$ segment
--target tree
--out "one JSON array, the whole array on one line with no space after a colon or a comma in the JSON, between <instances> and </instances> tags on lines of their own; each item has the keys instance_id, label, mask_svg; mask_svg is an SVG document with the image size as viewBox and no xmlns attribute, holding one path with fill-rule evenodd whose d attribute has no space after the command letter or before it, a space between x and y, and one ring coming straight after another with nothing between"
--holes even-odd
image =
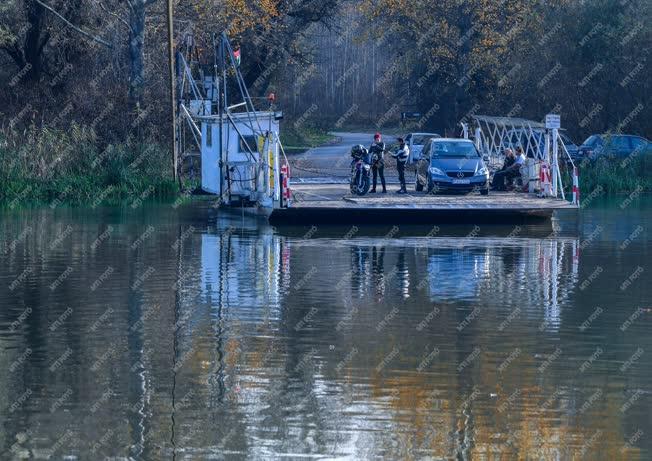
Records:
<instances>
[{"instance_id":1,"label":"tree","mask_svg":"<svg viewBox=\"0 0 652 461\"><path fill-rule=\"evenodd\" d=\"M146 17L148 8L159 0L126 0L129 6L129 10L127 22L129 30L128 46L129 54L130 71L129 84L129 98L133 105L140 105L142 102L145 83L145 67L144 62Z\"/></svg>"},{"instance_id":2,"label":"tree","mask_svg":"<svg viewBox=\"0 0 652 461\"><path fill-rule=\"evenodd\" d=\"M9 55L21 73L23 80L33 82L39 80L44 67L43 49L48 42L50 35L47 24L46 11L36 0L11 0L2 6L2 15L5 20L0 27L0 48ZM20 28L12 28L11 24L20 25Z\"/></svg>"}]
</instances>

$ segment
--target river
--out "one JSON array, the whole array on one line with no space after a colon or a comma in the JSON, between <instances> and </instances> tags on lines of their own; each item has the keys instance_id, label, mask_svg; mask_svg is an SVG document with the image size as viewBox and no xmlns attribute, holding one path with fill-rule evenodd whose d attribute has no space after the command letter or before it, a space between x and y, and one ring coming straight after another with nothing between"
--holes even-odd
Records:
<instances>
[{"instance_id":1,"label":"river","mask_svg":"<svg viewBox=\"0 0 652 461\"><path fill-rule=\"evenodd\" d=\"M164 204L119 208L73 209L60 207L2 211L0 232L0 458L121 459L419 458L442 459L652 459L652 287L649 265L652 204L648 197L634 202L595 200L577 217L562 216L550 226L522 227L482 226L273 228L258 220L218 212L202 201L176 207Z\"/></svg>"}]
</instances>

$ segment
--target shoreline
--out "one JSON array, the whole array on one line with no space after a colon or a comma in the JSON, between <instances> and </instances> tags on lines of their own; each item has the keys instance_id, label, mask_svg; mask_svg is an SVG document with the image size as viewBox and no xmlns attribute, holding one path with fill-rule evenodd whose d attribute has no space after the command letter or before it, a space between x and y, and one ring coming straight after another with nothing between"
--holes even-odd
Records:
<instances>
[{"instance_id":1,"label":"shoreline","mask_svg":"<svg viewBox=\"0 0 652 461\"><path fill-rule=\"evenodd\" d=\"M184 180L182 185L168 177L170 168L168 151L164 146L151 140L130 141L101 147L94 134L80 129L82 137L72 138L66 133L58 131L22 139L18 137L6 138L4 145L0 147L0 170L5 178L0 178L0 209L64 205L77 207L110 206L129 206L151 200L172 202L186 197L200 186L199 180ZM642 156L624 164L622 159L599 159L595 162L579 164L581 197L591 197L597 190L600 196L638 196L652 193L652 161ZM343 131L310 129L299 134L296 130L290 133L290 138L300 136L310 140L312 146L290 147L286 153L289 158L305 155L313 148L341 145ZM37 143L45 143L47 149L36 151L33 146ZM388 173L392 171L392 161L385 165Z\"/></svg>"}]
</instances>

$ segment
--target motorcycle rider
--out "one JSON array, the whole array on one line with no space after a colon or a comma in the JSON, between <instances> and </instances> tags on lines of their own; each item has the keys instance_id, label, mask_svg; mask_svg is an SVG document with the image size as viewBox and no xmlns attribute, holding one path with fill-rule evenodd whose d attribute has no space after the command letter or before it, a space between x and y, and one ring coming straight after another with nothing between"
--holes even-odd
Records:
<instances>
[{"instance_id":1,"label":"motorcycle rider","mask_svg":"<svg viewBox=\"0 0 652 461\"><path fill-rule=\"evenodd\" d=\"M367 164L370 164L370 158L369 154L367 150L364 146L360 145L354 145L351 150L350 154L352 158L351 167L353 167L355 163L359 160L361 160Z\"/></svg>"},{"instance_id":2,"label":"motorcycle rider","mask_svg":"<svg viewBox=\"0 0 652 461\"><path fill-rule=\"evenodd\" d=\"M409 157L409 147L405 143L403 138L398 138L399 146L398 150L391 155L396 159L397 163L397 168L399 179L400 184L400 188L396 193L402 194L407 193L406 187L405 176L405 168L407 161Z\"/></svg>"},{"instance_id":3,"label":"motorcycle rider","mask_svg":"<svg viewBox=\"0 0 652 461\"><path fill-rule=\"evenodd\" d=\"M383 157L386 147L384 142L382 142L381 134L378 131L374 136L374 140L369 149L369 152L371 156L372 178L372 189L370 190L371 194L376 192L377 176L380 176L380 179L383 191L381 192L386 193L386 184L384 174L384 159Z\"/></svg>"}]
</instances>

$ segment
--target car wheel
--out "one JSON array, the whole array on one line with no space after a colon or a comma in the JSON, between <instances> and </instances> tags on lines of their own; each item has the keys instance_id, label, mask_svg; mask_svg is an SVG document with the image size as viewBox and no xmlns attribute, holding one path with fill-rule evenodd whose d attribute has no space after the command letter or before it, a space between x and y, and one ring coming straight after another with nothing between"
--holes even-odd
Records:
<instances>
[{"instance_id":1,"label":"car wheel","mask_svg":"<svg viewBox=\"0 0 652 461\"><path fill-rule=\"evenodd\" d=\"M486 196L490 193L489 192L488 188L486 189L481 189L480 192L481 195Z\"/></svg>"},{"instance_id":2,"label":"car wheel","mask_svg":"<svg viewBox=\"0 0 652 461\"><path fill-rule=\"evenodd\" d=\"M429 180L428 179L427 190L428 194L436 194L435 185Z\"/></svg>"}]
</instances>

